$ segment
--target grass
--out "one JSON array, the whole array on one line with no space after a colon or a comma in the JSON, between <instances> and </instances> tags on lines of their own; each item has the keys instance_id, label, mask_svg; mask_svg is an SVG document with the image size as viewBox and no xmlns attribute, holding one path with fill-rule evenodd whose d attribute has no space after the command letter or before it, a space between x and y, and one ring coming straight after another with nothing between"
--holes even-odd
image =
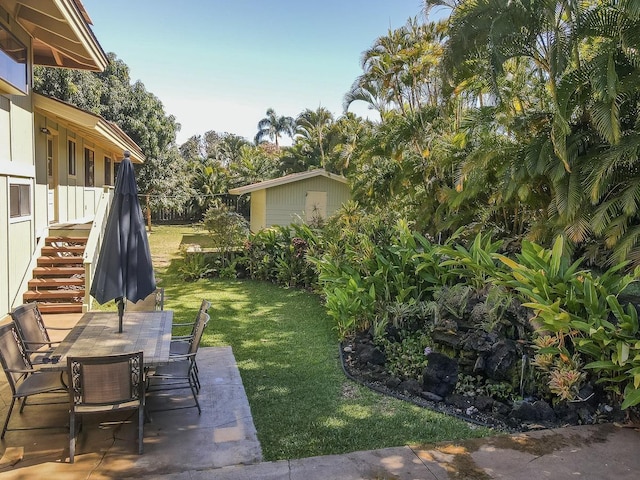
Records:
<instances>
[{"instance_id":1,"label":"grass","mask_svg":"<svg viewBox=\"0 0 640 480\"><path fill-rule=\"evenodd\" d=\"M337 336L319 298L311 293L279 287L266 282L208 279L186 284L174 272L180 243L194 233L190 227L157 226L150 237L152 255L159 264L158 277L166 293L166 308L174 310L179 321L194 318L202 298L212 300L211 319L202 341L203 346L231 345L243 382L266 461L342 453L404 445L427 444L444 440L453 440L490 435L491 430L474 426L457 419L378 394L346 378L340 366Z\"/></svg>"}]
</instances>

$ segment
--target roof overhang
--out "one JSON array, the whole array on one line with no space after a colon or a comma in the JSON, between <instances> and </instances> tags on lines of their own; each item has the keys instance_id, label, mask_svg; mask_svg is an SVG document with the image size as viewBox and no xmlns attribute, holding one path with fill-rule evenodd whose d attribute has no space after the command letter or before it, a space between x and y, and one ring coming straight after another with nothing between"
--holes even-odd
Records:
<instances>
[{"instance_id":1,"label":"roof overhang","mask_svg":"<svg viewBox=\"0 0 640 480\"><path fill-rule=\"evenodd\" d=\"M232 189L229 190L229 194L236 195L241 195L255 191L266 189L319 176L323 176L330 179L346 184L349 182L344 176L330 173L323 169L315 169L303 172L296 173L273 179L268 180L261 182Z\"/></svg>"},{"instance_id":2,"label":"roof overhang","mask_svg":"<svg viewBox=\"0 0 640 480\"><path fill-rule=\"evenodd\" d=\"M34 64L38 65L96 71L103 71L108 63L108 59L89 26L92 22L80 0L3 0L3 5L15 19L32 37L32 43Z\"/></svg>"},{"instance_id":3,"label":"roof overhang","mask_svg":"<svg viewBox=\"0 0 640 480\"><path fill-rule=\"evenodd\" d=\"M100 116L80 109L67 103L35 92L33 96L34 109L55 123L59 123L74 131L107 151L120 155L126 150L130 151L132 163L144 163L145 157L140 147L123 131L114 123L106 120Z\"/></svg>"}]
</instances>

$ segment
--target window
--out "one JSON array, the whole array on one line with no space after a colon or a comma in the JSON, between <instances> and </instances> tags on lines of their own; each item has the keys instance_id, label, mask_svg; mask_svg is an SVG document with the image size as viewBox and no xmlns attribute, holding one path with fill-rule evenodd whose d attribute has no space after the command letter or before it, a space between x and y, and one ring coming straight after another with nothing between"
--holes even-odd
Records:
<instances>
[{"instance_id":1,"label":"window","mask_svg":"<svg viewBox=\"0 0 640 480\"><path fill-rule=\"evenodd\" d=\"M104 170L105 168L104 183L106 185L111 185L111 160L110 158L105 156L104 159Z\"/></svg>"},{"instance_id":2,"label":"window","mask_svg":"<svg viewBox=\"0 0 640 480\"><path fill-rule=\"evenodd\" d=\"M74 141L70 140L68 142L68 173L71 177L76 175L76 146Z\"/></svg>"},{"instance_id":3,"label":"window","mask_svg":"<svg viewBox=\"0 0 640 480\"><path fill-rule=\"evenodd\" d=\"M94 155L95 155L93 151L87 148L84 149L85 167L85 186L92 187L95 185L94 179Z\"/></svg>"},{"instance_id":4,"label":"window","mask_svg":"<svg viewBox=\"0 0 640 480\"><path fill-rule=\"evenodd\" d=\"M29 184L10 184L10 217L15 218L27 216L31 215L30 191L31 189Z\"/></svg>"},{"instance_id":5,"label":"window","mask_svg":"<svg viewBox=\"0 0 640 480\"><path fill-rule=\"evenodd\" d=\"M53 179L54 175L53 166L53 141L50 137L47 140L47 171L48 177L49 179Z\"/></svg>"},{"instance_id":6,"label":"window","mask_svg":"<svg viewBox=\"0 0 640 480\"><path fill-rule=\"evenodd\" d=\"M5 86L8 93L13 94L26 94L28 90L27 75L27 48L18 40L4 27L0 24L0 80L2 80L0 87Z\"/></svg>"}]
</instances>

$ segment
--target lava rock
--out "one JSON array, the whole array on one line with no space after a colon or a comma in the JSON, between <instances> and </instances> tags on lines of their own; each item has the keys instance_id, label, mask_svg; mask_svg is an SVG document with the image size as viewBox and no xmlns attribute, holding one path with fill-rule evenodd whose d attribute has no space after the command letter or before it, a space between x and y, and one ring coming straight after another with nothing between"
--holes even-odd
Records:
<instances>
[{"instance_id":1,"label":"lava rock","mask_svg":"<svg viewBox=\"0 0 640 480\"><path fill-rule=\"evenodd\" d=\"M372 345L366 344L361 344L358 349L359 358L360 362L364 364L379 365L384 365L386 361L386 356L376 347Z\"/></svg>"},{"instance_id":2,"label":"lava rock","mask_svg":"<svg viewBox=\"0 0 640 480\"><path fill-rule=\"evenodd\" d=\"M489 354L485 357L485 370L487 377L496 380L511 380L512 369L516 363L519 356L515 342L505 339L496 343Z\"/></svg>"},{"instance_id":3,"label":"lava rock","mask_svg":"<svg viewBox=\"0 0 640 480\"><path fill-rule=\"evenodd\" d=\"M435 402L442 402L444 398L440 396L430 392L422 391L420 394L421 397L427 400Z\"/></svg>"},{"instance_id":4,"label":"lava rock","mask_svg":"<svg viewBox=\"0 0 640 480\"><path fill-rule=\"evenodd\" d=\"M449 405L451 405L463 411L472 406L473 397L470 397L458 394L452 394L446 397L445 402Z\"/></svg>"},{"instance_id":5,"label":"lava rock","mask_svg":"<svg viewBox=\"0 0 640 480\"><path fill-rule=\"evenodd\" d=\"M458 378L458 366L456 361L441 353L435 352L431 352L427 357L428 362L423 372L423 390L430 392L442 397L446 397L454 391Z\"/></svg>"},{"instance_id":6,"label":"lava rock","mask_svg":"<svg viewBox=\"0 0 640 480\"><path fill-rule=\"evenodd\" d=\"M398 385L398 390L408 393L412 395L419 395L422 391L421 385L418 381L414 380L405 380Z\"/></svg>"},{"instance_id":7,"label":"lava rock","mask_svg":"<svg viewBox=\"0 0 640 480\"><path fill-rule=\"evenodd\" d=\"M554 410L548 403L543 400L538 400L532 403L525 401L515 405L511 413L511 417L527 422L554 422L556 419L556 415Z\"/></svg>"},{"instance_id":8,"label":"lava rock","mask_svg":"<svg viewBox=\"0 0 640 480\"><path fill-rule=\"evenodd\" d=\"M491 411L495 402L491 397L483 395L479 395L474 398L473 403L479 411Z\"/></svg>"}]
</instances>

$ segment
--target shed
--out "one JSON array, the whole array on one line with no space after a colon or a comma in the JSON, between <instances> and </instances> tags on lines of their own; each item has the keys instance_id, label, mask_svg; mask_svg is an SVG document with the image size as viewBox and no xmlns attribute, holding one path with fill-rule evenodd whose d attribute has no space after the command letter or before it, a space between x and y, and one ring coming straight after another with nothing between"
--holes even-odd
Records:
<instances>
[{"instance_id":1,"label":"shed","mask_svg":"<svg viewBox=\"0 0 640 480\"><path fill-rule=\"evenodd\" d=\"M343 176L330 173L323 169L316 169L288 175L282 177L228 190L231 195L241 195L250 194L250 227L253 232L276 225L284 226L293 223L308 223L321 218L325 219L334 213L351 198L350 189L347 179Z\"/></svg>"}]
</instances>

